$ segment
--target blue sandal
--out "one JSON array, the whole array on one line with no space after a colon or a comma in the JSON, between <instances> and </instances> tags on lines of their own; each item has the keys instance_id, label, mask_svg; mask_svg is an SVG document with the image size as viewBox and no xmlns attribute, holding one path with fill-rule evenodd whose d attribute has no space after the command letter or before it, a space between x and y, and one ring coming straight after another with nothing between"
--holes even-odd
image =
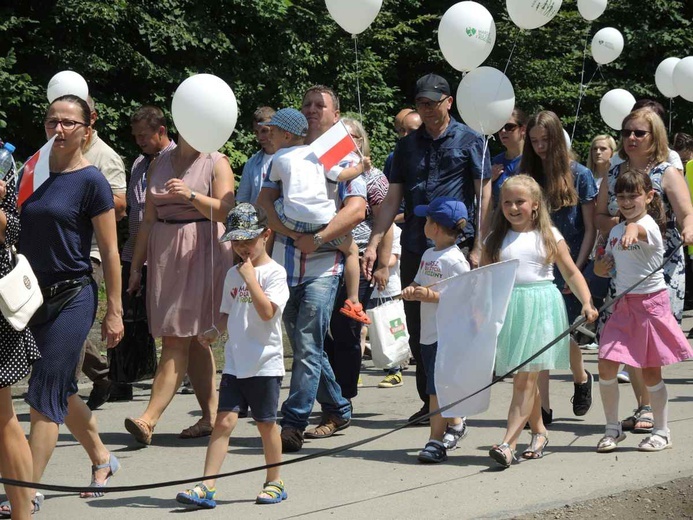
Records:
<instances>
[{"instance_id":1,"label":"blue sandal","mask_svg":"<svg viewBox=\"0 0 693 520\"><path fill-rule=\"evenodd\" d=\"M424 449L419 452L417 457L420 462L427 463L439 463L447 460L447 450L441 441L430 441L425 445Z\"/></svg>"},{"instance_id":2,"label":"blue sandal","mask_svg":"<svg viewBox=\"0 0 693 520\"><path fill-rule=\"evenodd\" d=\"M32 515L40 511L44 501L44 496L41 492L36 492L34 498L31 502L32 504L32 508L31 513ZM12 512L11 505L9 501L5 501L0 503L0 507L5 508L0 511L0 519L11 518Z\"/></svg>"},{"instance_id":3,"label":"blue sandal","mask_svg":"<svg viewBox=\"0 0 693 520\"><path fill-rule=\"evenodd\" d=\"M109 454L109 461L106 463L98 465L92 465L92 479L89 487L96 488L104 488L107 486L110 479L120 468L120 464L118 459L113 454ZM94 498L103 497L105 493L104 491L96 490L92 492L84 492L80 493L80 498ZM96 472L109 467L108 475L103 483L96 482Z\"/></svg>"},{"instance_id":4,"label":"blue sandal","mask_svg":"<svg viewBox=\"0 0 693 520\"><path fill-rule=\"evenodd\" d=\"M256 504L275 504L287 499L288 495L284 487L283 481L279 480L280 481L265 482L262 490L256 498ZM269 495L266 497L260 496L263 494Z\"/></svg>"},{"instance_id":5,"label":"blue sandal","mask_svg":"<svg viewBox=\"0 0 693 520\"><path fill-rule=\"evenodd\" d=\"M216 489L209 489L204 483L198 483L193 488L177 494L176 501L183 504L196 506L205 509L212 509L216 507L215 494L216 496Z\"/></svg>"}]
</instances>

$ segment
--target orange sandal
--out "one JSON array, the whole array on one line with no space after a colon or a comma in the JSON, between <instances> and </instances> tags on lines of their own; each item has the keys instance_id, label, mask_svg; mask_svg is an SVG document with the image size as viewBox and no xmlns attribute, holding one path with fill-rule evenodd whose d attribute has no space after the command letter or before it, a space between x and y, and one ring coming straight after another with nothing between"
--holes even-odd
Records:
<instances>
[{"instance_id":1,"label":"orange sandal","mask_svg":"<svg viewBox=\"0 0 693 520\"><path fill-rule=\"evenodd\" d=\"M365 312L361 303L354 303L347 299L342 307L339 312L344 315L350 318L360 322L367 325L372 323L370 319Z\"/></svg>"}]
</instances>

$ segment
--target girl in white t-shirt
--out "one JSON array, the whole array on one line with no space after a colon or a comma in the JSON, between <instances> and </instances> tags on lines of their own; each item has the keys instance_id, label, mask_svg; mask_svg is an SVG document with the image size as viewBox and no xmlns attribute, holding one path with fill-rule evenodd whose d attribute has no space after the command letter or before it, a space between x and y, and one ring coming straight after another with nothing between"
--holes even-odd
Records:
<instances>
[{"instance_id":1,"label":"girl in white t-shirt","mask_svg":"<svg viewBox=\"0 0 693 520\"><path fill-rule=\"evenodd\" d=\"M233 331L225 345L226 361L219 389L218 413L207 450L204 468L204 476L219 475L228 450L230 436L237 423L239 410L249 408L261 436L266 465L281 463L282 444L276 418L281 383L284 373L281 316L289 295L286 270L267 255L266 245L270 232L265 211L249 203L241 203L228 214L225 233L219 241L231 240L234 251L241 260L228 271L224 284L221 307L221 317L211 328L198 336L198 342L208 346L227 329ZM207 509L216 507L215 478L209 478L176 496L178 502ZM288 497L279 473L280 467L269 467L263 488L256 498L256 502L262 504L279 503Z\"/></svg>"},{"instance_id":2,"label":"girl in white t-shirt","mask_svg":"<svg viewBox=\"0 0 693 520\"><path fill-rule=\"evenodd\" d=\"M660 226L665 225L665 216L661 198L654 190L649 175L643 172L629 170L619 175L615 185L616 199L622 221L611 230L604 254L595 261L595 275L611 277L615 266L615 287L618 295L637 282L642 282L616 302L613 313L606 323L600 337L599 362L599 386L606 419L606 432L597 445L597 452L611 452L625 437L618 416L619 393L617 375L621 363L642 369L643 377L650 395L654 423L652 434L638 445L640 451L659 451L671 447L671 437L667 422L668 408L667 390L661 374L661 367L693 357L690 346L672 312L663 273L659 268L663 261L664 247Z\"/></svg>"},{"instance_id":3,"label":"girl in white t-shirt","mask_svg":"<svg viewBox=\"0 0 693 520\"><path fill-rule=\"evenodd\" d=\"M535 180L525 174L509 178L502 186L499 204L494 212L490 234L484 245L482 263L486 264L513 259L520 259L515 283L503 326L498 338L496 361L496 373L502 375L514 369L535 354L546 344L553 340L569 326L565 305L561 294L553 282L553 263L557 264L567 284L582 304L581 314L589 321L594 321L598 314L591 302L590 294L585 280L573 261L563 236L552 224L541 188ZM528 420L531 428L531 442L522 454L525 459L540 459L548 443L547 431L543 422L537 382L540 370L569 369L569 337L565 338L518 370L513 376L513 394L509 410L507 428L502 443L493 446L488 454L506 469L514 461L517 441Z\"/></svg>"}]
</instances>

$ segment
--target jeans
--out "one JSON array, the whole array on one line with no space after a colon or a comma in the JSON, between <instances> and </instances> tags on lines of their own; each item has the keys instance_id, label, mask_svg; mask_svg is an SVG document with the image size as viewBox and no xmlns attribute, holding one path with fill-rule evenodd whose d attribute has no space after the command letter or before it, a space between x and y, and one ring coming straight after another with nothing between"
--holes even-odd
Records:
<instances>
[{"instance_id":1,"label":"jeans","mask_svg":"<svg viewBox=\"0 0 693 520\"><path fill-rule=\"evenodd\" d=\"M416 301L408 301L404 300L404 307L408 330L410 335L409 344L412 355L416 362L416 384L418 394L423 403L424 407L428 407L429 397L427 393L427 380L422 358L421 354L420 337L420 302ZM413 282L418 270L422 255L410 252L403 248L401 256L400 273L402 286L403 290Z\"/></svg>"},{"instance_id":2,"label":"jeans","mask_svg":"<svg viewBox=\"0 0 693 520\"><path fill-rule=\"evenodd\" d=\"M325 349L327 353L337 381L341 388L343 397L351 399L358 394L357 384L361 366L362 353L361 348L361 331L363 324L342 314L339 310L346 299L346 285L342 281L336 299L330 323L330 332L325 339ZM360 275L359 288L359 300L365 309L369 308L370 298L374 288L368 280Z\"/></svg>"},{"instance_id":3,"label":"jeans","mask_svg":"<svg viewBox=\"0 0 693 520\"><path fill-rule=\"evenodd\" d=\"M349 419L351 415L351 404L342 395L341 389L336 380L324 348L324 339L327 332L340 277L336 276L329 276L315 279L294 287L290 287L290 295L283 314L284 325L293 350L293 364L291 376L289 395L282 407L282 418L279 425L304 430L306 426L316 398L322 406L323 414L333 416L341 420Z\"/></svg>"}]
</instances>

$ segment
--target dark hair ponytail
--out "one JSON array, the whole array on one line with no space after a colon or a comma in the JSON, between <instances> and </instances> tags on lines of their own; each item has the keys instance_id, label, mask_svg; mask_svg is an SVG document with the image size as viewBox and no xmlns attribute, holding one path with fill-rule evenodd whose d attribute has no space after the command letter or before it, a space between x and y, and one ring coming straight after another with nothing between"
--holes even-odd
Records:
<instances>
[{"instance_id":1,"label":"dark hair ponytail","mask_svg":"<svg viewBox=\"0 0 693 520\"><path fill-rule=\"evenodd\" d=\"M629 170L620 174L616 181L614 189L615 194L624 193L647 193L654 191L652 200L647 205L647 213L653 218L660 228L663 234L666 229L667 220L663 203L661 196L654 188L650 177L648 173L640 171Z\"/></svg>"}]
</instances>

